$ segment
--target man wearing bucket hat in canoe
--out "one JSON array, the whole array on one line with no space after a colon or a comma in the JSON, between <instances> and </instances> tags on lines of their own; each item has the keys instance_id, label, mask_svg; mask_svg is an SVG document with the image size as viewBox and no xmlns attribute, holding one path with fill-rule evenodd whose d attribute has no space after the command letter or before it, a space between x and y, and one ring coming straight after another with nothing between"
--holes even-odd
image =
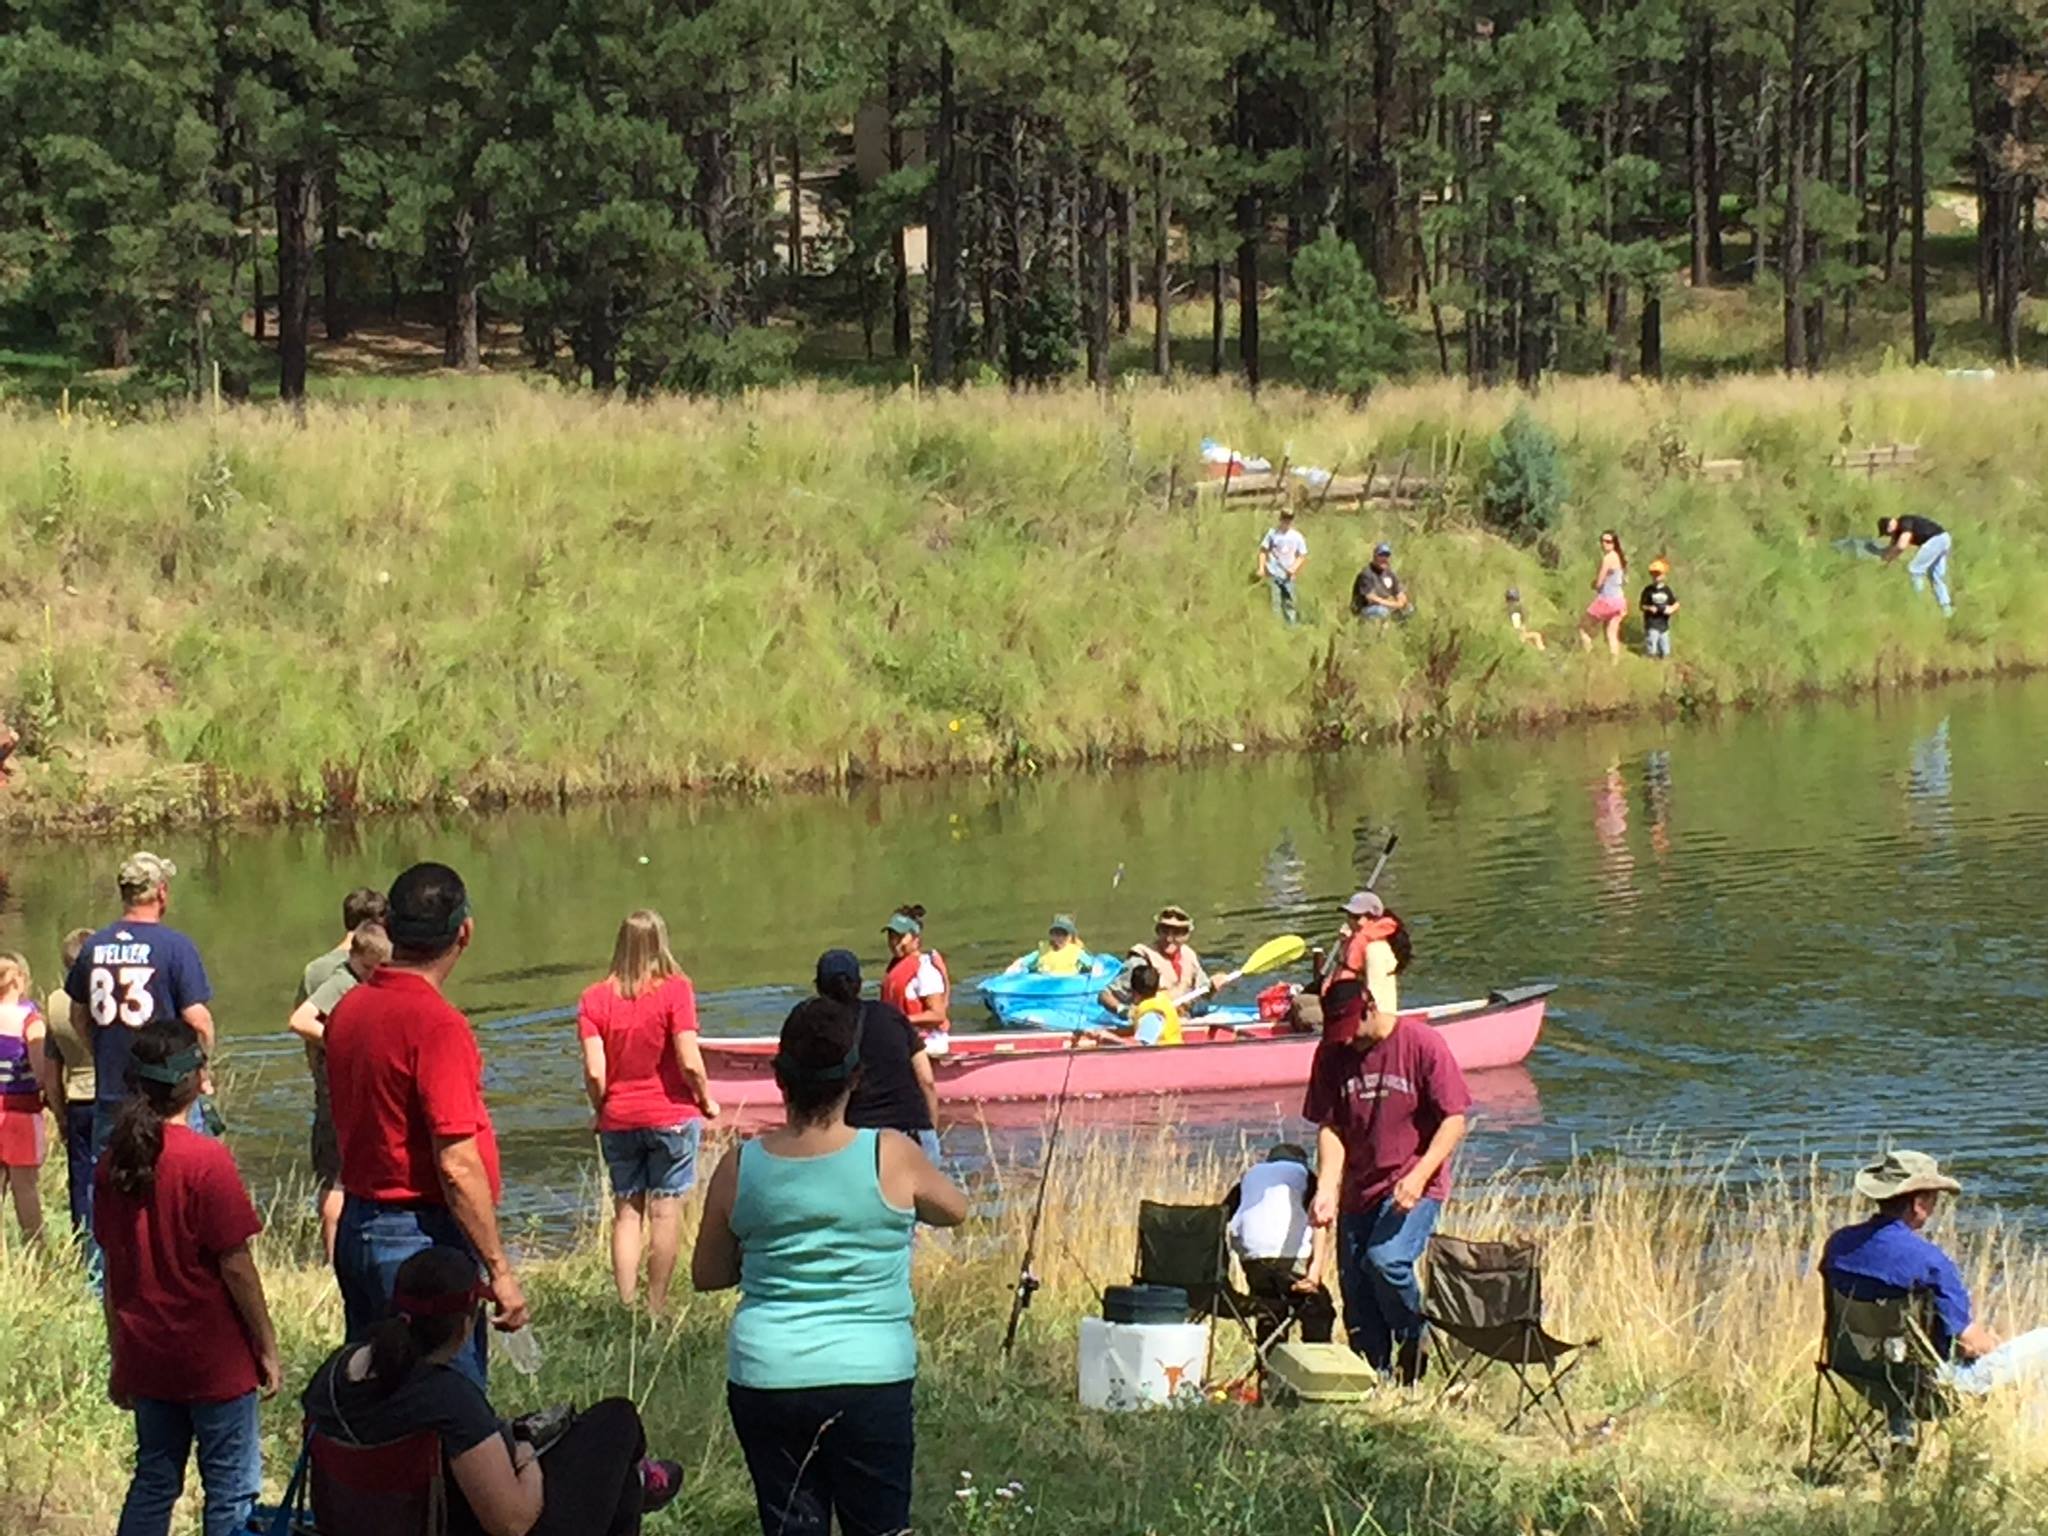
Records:
<instances>
[{"instance_id":1,"label":"man wearing bucket hat in canoe","mask_svg":"<svg viewBox=\"0 0 2048 1536\"><path fill-rule=\"evenodd\" d=\"M1188 1010L1192 1015L1202 1012L1205 1001L1221 988L1210 977L1190 942L1194 921L1183 907L1168 905L1155 915L1154 943L1131 945L1124 966L1116 979L1098 997L1102 1008L1120 1018L1129 1018L1137 1002L1131 982L1135 969L1148 964L1158 976L1158 994L1175 1000L1201 988L1204 998Z\"/></svg>"},{"instance_id":2,"label":"man wearing bucket hat in canoe","mask_svg":"<svg viewBox=\"0 0 2048 1536\"><path fill-rule=\"evenodd\" d=\"M1318 1125L1318 1178L1310 1218L1319 1228L1335 1224L1345 1326L1352 1350L1403 1385L1418 1381L1426 1370L1425 1327L1416 1269L1451 1189L1451 1157L1465 1133L1471 1098L1461 1071L1439 1032L1422 1020L1379 1010L1362 980L1333 983L1324 996L1325 1027L1312 1064L1303 1115Z\"/></svg>"},{"instance_id":3,"label":"man wearing bucket hat in canoe","mask_svg":"<svg viewBox=\"0 0 2048 1536\"><path fill-rule=\"evenodd\" d=\"M1946 1361L1943 1378L1958 1390L1978 1396L2016 1380L2048 1373L2048 1329L2037 1329L2006 1341L1975 1319L1968 1291L1953 1260L1922 1232L1938 1211L1943 1196L1961 1192L1958 1181L1942 1172L1933 1156L1901 1148L1862 1168L1854 1182L1857 1193L1877 1203L1876 1213L1866 1220L1837 1230L1826 1240L1819 1268L1829 1285L1855 1300L1890 1300L1916 1292L1927 1292L1933 1304L1931 1344Z\"/></svg>"}]
</instances>

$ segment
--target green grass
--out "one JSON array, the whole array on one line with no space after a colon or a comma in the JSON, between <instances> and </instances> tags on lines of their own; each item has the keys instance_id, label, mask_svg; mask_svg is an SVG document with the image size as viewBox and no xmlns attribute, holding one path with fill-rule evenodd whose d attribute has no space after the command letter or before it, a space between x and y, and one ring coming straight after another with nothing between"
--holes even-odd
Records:
<instances>
[{"instance_id":1,"label":"green grass","mask_svg":"<svg viewBox=\"0 0 2048 1536\"><path fill-rule=\"evenodd\" d=\"M1963 1412L1911 1470L1812 1489L1802 1479L1820 1296L1807 1268L1823 1234L1851 1210L1831 1174L1692 1161L1663 1146L1538 1177L1505 1177L1454 1202L1445 1227L1474 1235L1532 1231L1548 1236L1549 1320L1564 1337L1604 1336L1570 1391L1581 1421L1613 1426L1569 1449L1547 1432L1500 1434L1507 1400L1495 1389L1457 1410L1392 1393L1357 1409L1296 1411L1228 1403L1139 1417L1087 1414L1074 1403L1076 1321L1130 1262L1136 1201L1219 1191L1233 1169L1165 1138L1081 1146L1055 1183L1039 1254L1046 1281L1009 1367L998 1353L1034 1171L1000 1166L981 1189L981 1214L958 1234L920 1242L916 1270L920 1342L917 1528L937 1532L1046 1531L1068 1536L1337 1533L1341 1536L1610 1536L1623 1532L1670 1536L2011 1536L2040 1530L2048 1488L2034 1423L2023 1401L1997 1398ZM723 1336L731 1298L682 1295L667 1321L617 1307L595 1227L567 1250L527 1265L544 1365L536 1382L498 1371L499 1410L625 1393L640 1405L653 1447L686 1467L684 1497L651 1530L745 1536L759 1526L723 1405ZM105 1359L99 1314L68 1257L24 1253L17 1243L0 1255L0 1527L12 1532L108 1530L125 1485L131 1431L104 1397ZM291 1462L298 1415L293 1397L336 1339L340 1313L331 1278L312 1258L303 1198L284 1197L258 1252L286 1356L288 1391L266 1409L268 1487L275 1495ZM1995 1328L2036 1324L2048 1299L2048 1262L1996 1225L1946 1233ZM1233 1337L1219 1351L1220 1373L1234 1376L1247 1356ZM985 1492L1015 1479L1025 1486L1015 1501ZM984 1495L956 1499L964 1471Z\"/></svg>"},{"instance_id":2,"label":"green grass","mask_svg":"<svg viewBox=\"0 0 2048 1536\"><path fill-rule=\"evenodd\" d=\"M1853 381L1756 378L1656 389L1597 380L1558 384L1532 403L1563 439L1576 493L1551 555L1503 543L1474 522L1473 477L1514 398L1439 384L1381 392L1364 412L1278 388L1255 400L1223 387L941 395L794 388L733 401L624 405L509 382L400 403L311 404L303 418L252 408L120 424L91 408L0 415L0 524L15 555L0 594L0 705L26 739L4 814L19 824L479 804L950 771L991 771L1510 726L1630 710L1688 710L2048 662L2048 609L2036 600L2048 551L2029 446L2048 432L2048 382L2027 375L1983 384L1894 371ZM1306 626L1281 630L1247 576L1270 508L1165 500L1170 467L1188 484L1205 433L1299 464L1457 466L1441 497L1417 509L1307 510ZM1622 530L1639 580L1651 554L1668 554L1683 603L1673 665L1582 657L1571 640L1602 525ZM1898 570L1836 554L1829 541L1910 509L1931 510L1955 530L1959 618L1947 625ZM1422 611L1401 628L1358 629L1344 612L1350 578L1377 538L1392 537ZM1920 442L1925 472L1870 484L1825 467L1839 442ZM1752 461L1746 481L1715 487L1665 473L1676 445ZM1500 614L1510 584L1557 643L1546 657L1515 646Z\"/></svg>"}]
</instances>

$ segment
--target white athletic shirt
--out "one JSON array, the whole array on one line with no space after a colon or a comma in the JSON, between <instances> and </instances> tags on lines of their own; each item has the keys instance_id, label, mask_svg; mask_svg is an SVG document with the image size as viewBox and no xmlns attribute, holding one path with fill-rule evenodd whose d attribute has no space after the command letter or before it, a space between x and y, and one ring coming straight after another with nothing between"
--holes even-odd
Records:
<instances>
[{"instance_id":1,"label":"white athletic shirt","mask_svg":"<svg viewBox=\"0 0 2048 1536\"><path fill-rule=\"evenodd\" d=\"M1262 1162L1246 1172L1240 1183L1240 1207L1230 1223L1229 1234L1233 1248L1243 1259L1281 1259L1303 1261L1311 1256L1313 1239L1309 1226L1307 1206L1311 1176L1309 1170L1298 1162Z\"/></svg>"}]
</instances>

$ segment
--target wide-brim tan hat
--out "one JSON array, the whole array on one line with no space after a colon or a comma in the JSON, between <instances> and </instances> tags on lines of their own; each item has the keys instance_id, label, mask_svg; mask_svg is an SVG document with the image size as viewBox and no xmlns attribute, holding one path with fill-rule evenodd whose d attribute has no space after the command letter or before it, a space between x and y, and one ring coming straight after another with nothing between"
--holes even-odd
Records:
<instances>
[{"instance_id":1,"label":"wide-brim tan hat","mask_svg":"<svg viewBox=\"0 0 2048 1536\"><path fill-rule=\"evenodd\" d=\"M1922 1152L1902 1149L1890 1152L1883 1158L1860 1169L1855 1182L1856 1192L1879 1203L1902 1196L1922 1192L1955 1194L1961 1191L1960 1182L1941 1172L1936 1159Z\"/></svg>"}]
</instances>

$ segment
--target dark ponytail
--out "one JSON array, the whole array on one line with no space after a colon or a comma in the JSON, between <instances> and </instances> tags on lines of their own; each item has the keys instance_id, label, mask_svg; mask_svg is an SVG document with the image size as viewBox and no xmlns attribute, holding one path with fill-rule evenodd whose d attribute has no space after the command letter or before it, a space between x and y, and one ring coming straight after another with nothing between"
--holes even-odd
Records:
<instances>
[{"instance_id":1,"label":"dark ponytail","mask_svg":"<svg viewBox=\"0 0 2048 1536\"><path fill-rule=\"evenodd\" d=\"M1395 924L1394 930L1386 940L1395 957L1395 971L1397 975L1406 970L1412 958L1413 950L1412 937L1404 921L1396 914L1390 911L1386 914Z\"/></svg>"},{"instance_id":2,"label":"dark ponytail","mask_svg":"<svg viewBox=\"0 0 2048 1536\"><path fill-rule=\"evenodd\" d=\"M791 1125L813 1124L825 1119L849 1096L858 1068L860 1010L836 999L822 996L799 1002L786 1018L780 1034L773 1070Z\"/></svg>"},{"instance_id":3,"label":"dark ponytail","mask_svg":"<svg viewBox=\"0 0 2048 1536\"><path fill-rule=\"evenodd\" d=\"M388 1397L404 1383L424 1359L471 1332L481 1300L476 1260L464 1250L439 1245L417 1253L403 1263L396 1274L391 1314L372 1327L365 1338L370 1351L369 1377L379 1397Z\"/></svg>"},{"instance_id":4,"label":"dark ponytail","mask_svg":"<svg viewBox=\"0 0 2048 1536\"><path fill-rule=\"evenodd\" d=\"M912 903L901 905L895 909L897 915L907 917L921 925L925 918L927 909L921 904Z\"/></svg>"},{"instance_id":5,"label":"dark ponytail","mask_svg":"<svg viewBox=\"0 0 2048 1536\"><path fill-rule=\"evenodd\" d=\"M127 1069L127 1084L131 1092L117 1112L107 1149L110 1185L119 1193L144 1200L153 1193L157 1165L162 1152L165 1122L182 1114L197 1099L205 1057L195 1030L182 1020L152 1021L136 1032Z\"/></svg>"}]
</instances>

